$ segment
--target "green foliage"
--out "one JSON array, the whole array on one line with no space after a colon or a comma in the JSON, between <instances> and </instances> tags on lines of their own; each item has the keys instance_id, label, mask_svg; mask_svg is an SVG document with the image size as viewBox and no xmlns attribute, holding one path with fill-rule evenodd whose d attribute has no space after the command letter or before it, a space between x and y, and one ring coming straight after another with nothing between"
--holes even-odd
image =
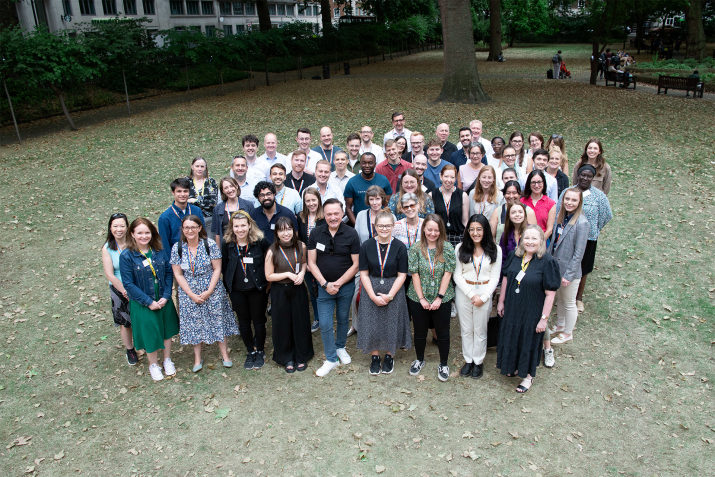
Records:
<instances>
[{"instance_id":1,"label":"green foliage","mask_svg":"<svg viewBox=\"0 0 715 477\"><path fill-rule=\"evenodd\" d=\"M702 61L691 58L684 60L677 60L673 59L669 60L658 60L654 57L654 61L646 63L639 63L635 66L639 68L656 69L677 69L690 70L710 68L715 68L715 58L706 58Z\"/></svg>"}]
</instances>

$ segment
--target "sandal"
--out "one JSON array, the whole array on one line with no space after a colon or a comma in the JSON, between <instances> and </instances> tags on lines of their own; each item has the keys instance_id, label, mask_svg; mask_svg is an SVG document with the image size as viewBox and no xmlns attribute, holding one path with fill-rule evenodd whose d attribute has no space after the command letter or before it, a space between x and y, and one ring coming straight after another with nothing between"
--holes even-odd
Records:
<instances>
[{"instance_id":1,"label":"sandal","mask_svg":"<svg viewBox=\"0 0 715 477\"><path fill-rule=\"evenodd\" d=\"M307 369L307 363L299 363L297 366L297 371L303 371Z\"/></svg>"},{"instance_id":2,"label":"sandal","mask_svg":"<svg viewBox=\"0 0 715 477\"><path fill-rule=\"evenodd\" d=\"M293 373L296 371L295 366L293 361L289 361L285 366L285 369L286 373Z\"/></svg>"},{"instance_id":3,"label":"sandal","mask_svg":"<svg viewBox=\"0 0 715 477\"><path fill-rule=\"evenodd\" d=\"M533 376L532 378L528 378L529 383L528 387L524 386L524 381L526 383L527 379L526 377L518 387L517 385L516 391L517 393L524 394L528 392L530 388L533 383Z\"/></svg>"}]
</instances>

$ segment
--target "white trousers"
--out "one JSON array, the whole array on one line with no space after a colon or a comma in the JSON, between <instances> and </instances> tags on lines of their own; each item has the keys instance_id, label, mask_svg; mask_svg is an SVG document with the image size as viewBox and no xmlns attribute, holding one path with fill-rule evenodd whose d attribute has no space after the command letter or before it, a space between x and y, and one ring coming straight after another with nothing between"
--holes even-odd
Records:
<instances>
[{"instance_id":1,"label":"white trousers","mask_svg":"<svg viewBox=\"0 0 715 477\"><path fill-rule=\"evenodd\" d=\"M553 65L553 75L554 79L559 79L560 71L560 63L552 63Z\"/></svg>"},{"instance_id":2,"label":"white trousers","mask_svg":"<svg viewBox=\"0 0 715 477\"><path fill-rule=\"evenodd\" d=\"M470 299L456 286L455 291L456 295L455 300L460 323L463 355L467 363L482 364L486 355L487 345L487 332L489 316L492 308L492 301L491 297L480 307L473 306ZM478 290L477 295L481 295Z\"/></svg>"},{"instance_id":3,"label":"white trousers","mask_svg":"<svg viewBox=\"0 0 715 477\"><path fill-rule=\"evenodd\" d=\"M578 315L576 304L576 297L581 278L572 281L568 287L561 286L556 292L557 310L557 327L565 327L563 333L571 335L576 323Z\"/></svg>"}]
</instances>

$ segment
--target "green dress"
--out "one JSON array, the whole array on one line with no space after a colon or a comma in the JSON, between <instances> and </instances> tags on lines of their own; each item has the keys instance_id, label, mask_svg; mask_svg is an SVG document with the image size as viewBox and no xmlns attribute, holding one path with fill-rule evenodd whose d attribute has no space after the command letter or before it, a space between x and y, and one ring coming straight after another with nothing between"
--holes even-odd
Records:
<instances>
[{"instance_id":1,"label":"green dress","mask_svg":"<svg viewBox=\"0 0 715 477\"><path fill-rule=\"evenodd\" d=\"M408 253L408 269L411 274L419 274L423 295L427 301L431 303L436 299L442 279L445 273L453 273L456 266L456 261L454 249L451 243L445 241L443 245L443 254L444 262L436 262L434 265L434 280L431 276L429 261L422 253L420 243L413 244ZM442 300L442 303L446 303L455 298L453 282L450 280L449 284ZM414 281L411 281L408 290L407 297L414 302L420 302L414 287ZM429 250L430 260L434 263L436 249Z\"/></svg>"},{"instance_id":2,"label":"green dress","mask_svg":"<svg viewBox=\"0 0 715 477\"><path fill-rule=\"evenodd\" d=\"M135 349L144 349L147 353L151 353L160 349L164 349L164 340L173 337L179 333L179 321L175 306L172 300L168 300L164 307L158 310L152 310L138 302L130 299L130 316L132 316L132 331ZM154 301L160 300L160 293L159 284L154 280ZM147 259L151 260L152 254L150 250L146 255Z\"/></svg>"}]
</instances>

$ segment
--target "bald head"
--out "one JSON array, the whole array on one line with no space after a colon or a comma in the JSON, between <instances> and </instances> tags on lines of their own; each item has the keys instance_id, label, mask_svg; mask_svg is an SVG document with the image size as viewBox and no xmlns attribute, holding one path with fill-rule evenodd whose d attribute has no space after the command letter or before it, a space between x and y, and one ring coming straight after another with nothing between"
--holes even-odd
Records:
<instances>
[{"instance_id":1,"label":"bald head","mask_svg":"<svg viewBox=\"0 0 715 477\"><path fill-rule=\"evenodd\" d=\"M439 139L443 145L448 139L449 135L449 125L445 123L442 123L437 126L436 130L436 134Z\"/></svg>"},{"instance_id":2,"label":"bald head","mask_svg":"<svg viewBox=\"0 0 715 477\"><path fill-rule=\"evenodd\" d=\"M264 147L267 154L271 155L276 152L277 144L277 136L272 133L267 133L264 138Z\"/></svg>"},{"instance_id":3,"label":"bald head","mask_svg":"<svg viewBox=\"0 0 715 477\"><path fill-rule=\"evenodd\" d=\"M482 133L482 122L478 120L472 120L469 127L470 127L472 134L472 140L473 142L477 142L481 137Z\"/></svg>"},{"instance_id":4,"label":"bald head","mask_svg":"<svg viewBox=\"0 0 715 477\"><path fill-rule=\"evenodd\" d=\"M332 146L333 138L333 132L331 128L327 126L325 126L320 129L320 138L323 149L328 149Z\"/></svg>"}]
</instances>

